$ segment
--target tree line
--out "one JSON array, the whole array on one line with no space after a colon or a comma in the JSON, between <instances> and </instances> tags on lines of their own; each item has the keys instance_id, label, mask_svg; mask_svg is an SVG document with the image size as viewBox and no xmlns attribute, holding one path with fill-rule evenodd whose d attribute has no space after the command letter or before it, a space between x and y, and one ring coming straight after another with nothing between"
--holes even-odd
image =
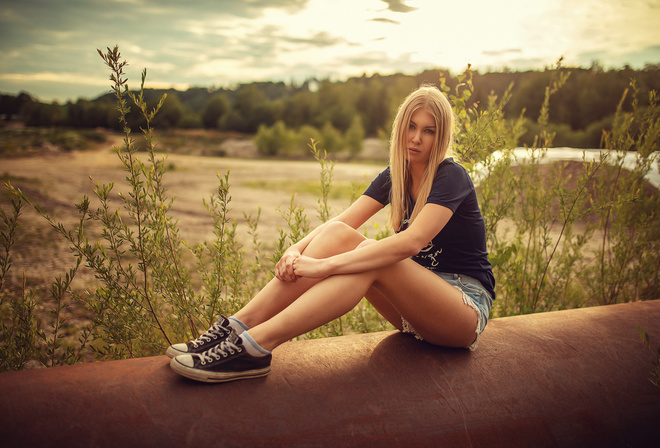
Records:
<instances>
[{"instance_id":1,"label":"tree line","mask_svg":"<svg viewBox=\"0 0 660 448\"><path fill-rule=\"evenodd\" d=\"M167 94L163 104L153 123L158 129L217 129L225 131L254 134L265 127L283 126L294 131L306 126L318 129L333 129L343 134L360 126L359 135L374 136L387 135L396 107L407 94L423 83L437 84L441 75L452 89L460 83L461 74L451 74L445 70L427 70L416 75L379 75L355 77L344 81L310 80L298 85L279 82L255 82L231 88L210 88L194 87L185 91L152 89L144 89L145 100L152 106L156 105L163 94ZM642 69L623 68L607 70L595 64L588 68L550 68L540 71L472 73L474 92L469 101L486 109L490 95L502 96L510 88L511 98L504 109L506 119L516 119L524 113L527 131L521 138L520 144L529 144L538 131L535 126L547 86L553 73L558 70L571 73L565 85L553 97L550 107L550 130L556 133L555 145L583 148L599 148L602 131L611 128L614 115L623 93L632 79L636 80L642 99L648 98L647 93L652 90L660 91L660 65L648 65ZM8 121L16 120L24 122L27 126L119 129L119 115L110 93L91 100L82 98L65 104L40 102L27 93L0 96L0 117ZM137 111L131 111L127 117L129 126L138 130L143 120ZM631 108L632 98L627 98L622 106L624 111Z\"/></svg>"}]
</instances>

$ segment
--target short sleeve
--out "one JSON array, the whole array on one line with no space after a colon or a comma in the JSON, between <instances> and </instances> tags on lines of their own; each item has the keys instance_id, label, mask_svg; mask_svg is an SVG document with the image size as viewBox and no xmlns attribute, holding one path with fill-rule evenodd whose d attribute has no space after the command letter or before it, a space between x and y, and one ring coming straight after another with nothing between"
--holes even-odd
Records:
<instances>
[{"instance_id":1,"label":"short sleeve","mask_svg":"<svg viewBox=\"0 0 660 448\"><path fill-rule=\"evenodd\" d=\"M363 194L374 199L383 205L389 204L390 198L391 183L390 168L388 167L377 176Z\"/></svg>"},{"instance_id":2,"label":"short sleeve","mask_svg":"<svg viewBox=\"0 0 660 448\"><path fill-rule=\"evenodd\" d=\"M455 212L468 195L472 192L472 184L468 175L464 168L456 163L451 159L447 159L438 166L432 188L426 203L431 203L444 206Z\"/></svg>"}]
</instances>

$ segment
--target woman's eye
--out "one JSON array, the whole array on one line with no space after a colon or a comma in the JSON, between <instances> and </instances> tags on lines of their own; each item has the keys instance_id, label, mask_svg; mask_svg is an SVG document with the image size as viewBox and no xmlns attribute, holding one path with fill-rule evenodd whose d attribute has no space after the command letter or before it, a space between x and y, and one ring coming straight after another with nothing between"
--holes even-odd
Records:
<instances>
[{"instance_id":1,"label":"woman's eye","mask_svg":"<svg viewBox=\"0 0 660 448\"><path fill-rule=\"evenodd\" d=\"M434 133L435 132L431 129L426 129L425 132L430 135L433 135Z\"/></svg>"}]
</instances>

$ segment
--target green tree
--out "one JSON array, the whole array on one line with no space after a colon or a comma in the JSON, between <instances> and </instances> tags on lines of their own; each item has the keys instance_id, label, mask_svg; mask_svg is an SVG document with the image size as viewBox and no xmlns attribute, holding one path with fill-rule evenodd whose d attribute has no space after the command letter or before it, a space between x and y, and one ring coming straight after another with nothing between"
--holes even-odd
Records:
<instances>
[{"instance_id":1,"label":"green tree","mask_svg":"<svg viewBox=\"0 0 660 448\"><path fill-rule=\"evenodd\" d=\"M183 106L176 94L170 94L165 96L158 114L154 116L152 125L161 129L177 128L179 123L185 112ZM159 104L159 101L154 101L149 103L149 107L152 108Z\"/></svg>"},{"instance_id":2,"label":"green tree","mask_svg":"<svg viewBox=\"0 0 660 448\"><path fill-rule=\"evenodd\" d=\"M330 123L334 127L344 133L351 124L351 119L356 114L355 103L361 91L362 87L355 82L342 85L334 82L326 81L322 83L318 92L319 100L319 114L315 125Z\"/></svg>"},{"instance_id":3,"label":"green tree","mask_svg":"<svg viewBox=\"0 0 660 448\"><path fill-rule=\"evenodd\" d=\"M184 129L198 129L203 127L202 122L201 116L197 113L191 111L187 111L181 118L178 123L178 127Z\"/></svg>"},{"instance_id":4,"label":"green tree","mask_svg":"<svg viewBox=\"0 0 660 448\"><path fill-rule=\"evenodd\" d=\"M230 105L229 101L224 93L217 93L212 96L209 99L206 103L201 114L201 120L204 128L209 129L214 129L219 127L220 121L230 110Z\"/></svg>"},{"instance_id":5,"label":"green tree","mask_svg":"<svg viewBox=\"0 0 660 448\"><path fill-rule=\"evenodd\" d=\"M30 95L22 91L18 96L8 95L0 95L0 116L4 116L5 121L9 121L20 117L23 106L26 104L34 101Z\"/></svg>"},{"instance_id":6,"label":"green tree","mask_svg":"<svg viewBox=\"0 0 660 448\"><path fill-rule=\"evenodd\" d=\"M113 103L108 101L92 101L81 99L74 103L67 103L66 108L66 124L71 127L80 128L87 128L106 127L108 118L109 111L115 107Z\"/></svg>"},{"instance_id":7,"label":"green tree","mask_svg":"<svg viewBox=\"0 0 660 448\"><path fill-rule=\"evenodd\" d=\"M338 152L344 148L344 142L340 131L333 126L331 122L326 122L321 130L321 140L319 146L324 149L329 153L334 153Z\"/></svg>"},{"instance_id":8,"label":"green tree","mask_svg":"<svg viewBox=\"0 0 660 448\"><path fill-rule=\"evenodd\" d=\"M361 116L365 132L370 135L376 135L379 129L384 129L391 117L390 103L391 101L388 91L378 77L377 79L371 81L358 98L357 109Z\"/></svg>"},{"instance_id":9,"label":"green tree","mask_svg":"<svg viewBox=\"0 0 660 448\"><path fill-rule=\"evenodd\" d=\"M269 101L261 90L255 84L249 84L241 87L238 92L234 103L232 111L224 122L224 127L230 130L249 133L256 132L261 124L268 125L272 125L275 121L274 111Z\"/></svg>"},{"instance_id":10,"label":"green tree","mask_svg":"<svg viewBox=\"0 0 660 448\"><path fill-rule=\"evenodd\" d=\"M298 128L306 124L313 124L315 119L319 114L318 97L315 93L308 91L301 91L283 100L282 113L281 115L283 120L289 127Z\"/></svg>"},{"instance_id":11,"label":"green tree","mask_svg":"<svg viewBox=\"0 0 660 448\"><path fill-rule=\"evenodd\" d=\"M65 108L56 102L49 104L44 104L36 101L32 101L25 104L22 110L22 114L26 125L31 126L52 127L62 125L65 120Z\"/></svg>"},{"instance_id":12,"label":"green tree","mask_svg":"<svg viewBox=\"0 0 660 448\"><path fill-rule=\"evenodd\" d=\"M352 120L351 125L345 134L345 141L351 155L354 156L358 155L363 149L363 141L365 136L365 132L360 115L355 115Z\"/></svg>"},{"instance_id":13,"label":"green tree","mask_svg":"<svg viewBox=\"0 0 660 448\"><path fill-rule=\"evenodd\" d=\"M291 152L295 145L296 139L295 133L289 130L286 126L283 121L278 121L271 127L264 125L260 125L255 138L255 142L260 153L267 156L273 156Z\"/></svg>"}]
</instances>

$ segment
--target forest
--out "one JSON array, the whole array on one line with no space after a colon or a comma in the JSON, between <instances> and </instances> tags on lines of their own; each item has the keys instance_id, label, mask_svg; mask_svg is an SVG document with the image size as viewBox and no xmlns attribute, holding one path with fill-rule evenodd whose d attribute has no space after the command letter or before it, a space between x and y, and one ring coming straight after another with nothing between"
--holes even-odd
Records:
<instances>
[{"instance_id":1,"label":"forest","mask_svg":"<svg viewBox=\"0 0 660 448\"><path fill-rule=\"evenodd\" d=\"M328 152L333 152L332 135L343 135L348 146L351 139L388 135L390 122L401 99L422 83L437 84L441 77L452 90L461 82L462 74L452 74L446 70L426 70L416 75L379 75L355 77L344 81L319 80L311 79L299 85L276 82L259 82L219 88L193 87L185 91L144 89L145 100L153 107L166 94L164 102L152 125L160 129L211 129L248 134L264 133L269 130L305 131L305 136L324 135ZM566 84L554 95L550 104L548 129L555 133L554 145L558 147L599 148L604 130L610 130L621 96L632 80L637 83L643 108L648 102L648 91L660 91L660 65L648 65L641 70L628 67L607 70L596 63L588 68L559 68L564 72L571 72ZM17 95L0 95L0 118L6 121L19 121L34 127L59 127L83 129L105 128L119 131L118 113L112 93L108 93L92 100L81 98L74 102L58 103L43 103L24 92ZM545 89L556 67L539 71L472 73L473 93L469 100L470 104L486 105L491 94L500 97L510 91L511 99L504 108L504 118L514 120L524 115L525 131L517 145L531 145L538 131L536 123L544 98ZM138 131L143 119L137 111L130 111L127 117L130 127ZM265 155L276 155L283 148L262 142L259 147ZM629 96L622 105L624 112L632 109ZM280 140L285 139L285 132L280 132Z\"/></svg>"}]
</instances>

